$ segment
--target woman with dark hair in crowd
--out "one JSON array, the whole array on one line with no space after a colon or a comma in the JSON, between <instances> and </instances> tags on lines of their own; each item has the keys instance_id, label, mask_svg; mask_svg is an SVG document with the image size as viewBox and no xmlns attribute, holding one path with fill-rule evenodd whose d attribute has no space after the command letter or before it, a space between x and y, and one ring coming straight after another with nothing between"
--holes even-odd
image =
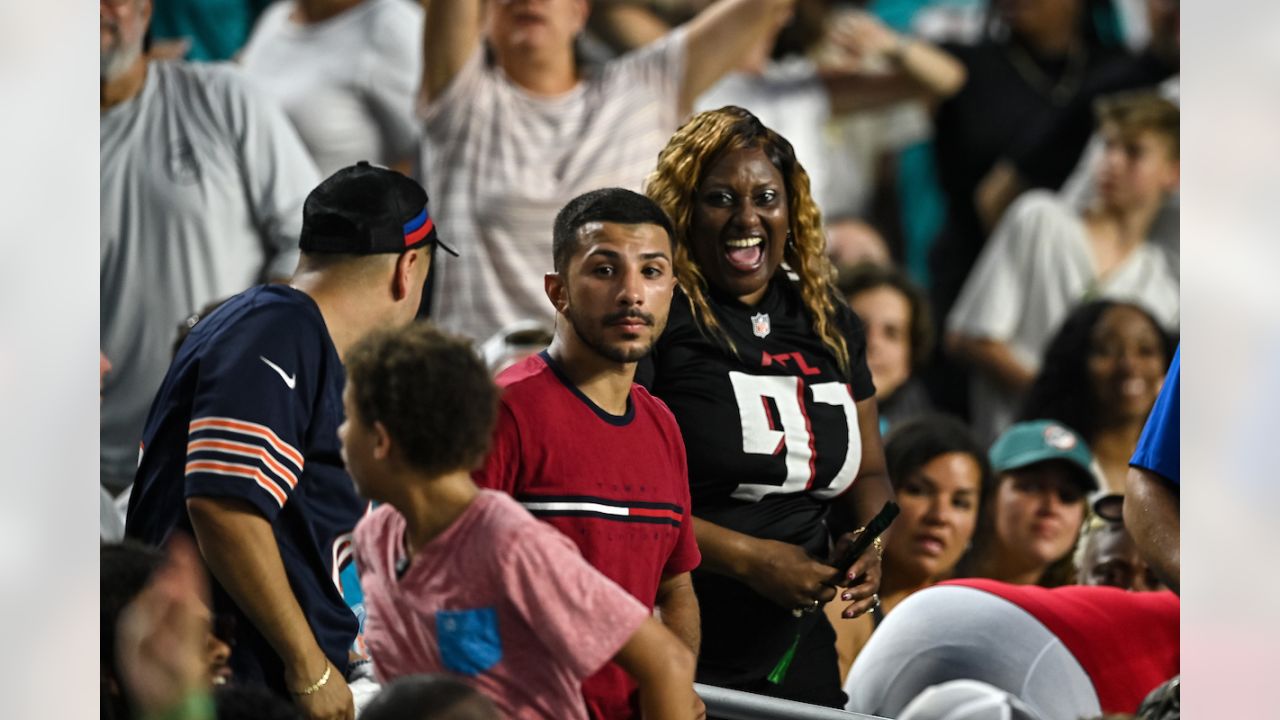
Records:
<instances>
[{"instance_id":1,"label":"woman with dark hair in crowd","mask_svg":"<svg viewBox=\"0 0 1280 720\"><path fill-rule=\"evenodd\" d=\"M849 615L860 616L879 603L879 550L865 552L846 574L832 564L852 535L890 500L863 325L835 292L818 209L810 194L809 181L789 142L741 108L731 106L696 115L671 138L647 184L647 192L671 217L675 226L674 265L679 284L667 325L644 371L653 393L667 403L679 423L687 451L693 515L703 562L693 577L700 604L703 640L697 675L699 682L834 707L844 705L831 625L819 609L839 593Z\"/></svg>"},{"instance_id":2,"label":"woman with dark hair in crowd","mask_svg":"<svg viewBox=\"0 0 1280 720\"><path fill-rule=\"evenodd\" d=\"M957 568L956 577L989 578L1007 583L1056 587L1074 582L1075 568L1072 555L1087 513L1088 494L1099 489L1093 457L1082 437L1066 426L1049 419L1016 423L996 440L988 454L995 480L992 492L986 495L972 549Z\"/></svg>"},{"instance_id":3,"label":"woman with dark hair in crowd","mask_svg":"<svg viewBox=\"0 0 1280 720\"><path fill-rule=\"evenodd\" d=\"M1053 419L1070 427L1081 434L1095 456L1109 492L1123 494L1128 466L1144 424L1158 394L1173 353L1174 340L1145 309L1133 304L1108 301L1095 301L1077 308L1065 321L1045 352L1043 367L1036 378L1021 411L1021 419Z\"/></svg>"},{"instance_id":4,"label":"woman with dark hair in crowd","mask_svg":"<svg viewBox=\"0 0 1280 720\"><path fill-rule=\"evenodd\" d=\"M928 302L922 291L897 267L863 263L839 273L837 287L867 329L867 360L876 388L882 435L886 434L896 425L930 411L932 404L921 380L915 375L926 363L932 351L933 327Z\"/></svg>"},{"instance_id":5,"label":"woman with dark hair in crowd","mask_svg":"<svg viewBox=\"0 0 1280 720\"><path fill-rule=\"evenodd\" d=\"M885 441L886 464L901 512L884 537L885 547L881 586L882 604L867 615L853 620L842 620L843 608L836 603L828 604L825 611L835 627L842 679L876 627L895 606L913 592L949 577L969 545L978 522L979 508L993 481L985 452L962 422L950 416L933 414L911 420L892 431Z\"/></svg>"}]
</instances>

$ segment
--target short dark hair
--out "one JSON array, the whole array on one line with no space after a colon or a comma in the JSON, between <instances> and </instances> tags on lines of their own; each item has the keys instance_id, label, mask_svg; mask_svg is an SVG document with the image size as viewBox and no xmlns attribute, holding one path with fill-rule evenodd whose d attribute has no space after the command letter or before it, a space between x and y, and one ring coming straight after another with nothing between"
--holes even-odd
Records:
<instances>
[{"instance_id":1,"label":"short dark hair","mask_svg":"<svg viewBox=\"0 0 1280 720\"><path fill-rule=\"evenodd\" d=\"M911 345L911 365L913 370L919 371L931 356L934 339L934 328L929 304L923 291L897 267L864 262L840 271L837 280L837 288L846 299L863 292L883 287L893 288L906 296L910 310L910 324L909 337Z\"/></svg>"},{"instance_id":2,"label":"short dark hair","mask_svg":"<svg viewBox=\"0 0 1280 720\"><path fill-rule=\"evenodd\" d=\"M119 616L125 606L140 594L156 570L164 564L164 556L161 551L133 540L126 540L120 543L103 544L100 549L100 659L103 664L115 665L115 630Z\"/></svg>"},{"instance_id":3,"label":"short dark hair","mask_svg":"<svg viewBox=\"0 0 1280 720\"><path fill-rule=\"evenodd\" d=\"M670 242L674 237L674 228L669 217L655 202L643 195L627 189L614 187L590 191L573 198L558 212L553 225L553 257L554 269L558 273L563 271L579 244L578 232L584 225L594 222L608 222L631 225L640 224L652 224L663 228Z\"/></svg>"},{"instance_id":4,"label":"short dark hair","mask_svg":"<svg viewBox=\"0 0 1280 720\"><path fill-rule=\"evenodd\" d=\"M980 491L982 498L988 497L994 486L994 478L986 450L974 437L964 422L952 416L939 413L930 413L907 421L893 429L885 439L884 447L887 471L894 489L899 488L906 478L934 459L945 454L957 452L973 457L980 471Z\"/></svg>"},{"instance_id":5,"label":"short dark hair","mask_svg":"<svg viewBox=\"0 0 1280 720\"><path fill-rule=\"evenodd\" d=\"M477 468L487 456L497 412L498 391L469 340L442 332L427 322L416 322L405 327L377 330L363 337L349 352L345 363L358 420L368 425L381 421L407 461L418 470L431 475Z\"/></svg>"},{"instance_id":6,"label":"short dark hair","mask_svg":"<svg viewBox=\"0 0 1280 720\"><path fill-rule=\"evenodd\" d=\"M102 717L114 720L126 720L135 714L127 696L123 693L116 658L116 631L120 615L126 606L140 594L156 571L164 564L164 556L159 550L132 540L114 544L103 544L100 548L100 670L102 677L101 704ZM116 688L108 688L108 679L115 682Z\"/></svg>"},{"instance_id":7,"label":"short dark hair","mask_svg":"<svg viewBox=\"0 0 1280 720\"><path fill-rule=\"evenodd\" d=\"M458 679L442 675L411 675L398 678L387 685L380 692L364 709L361 714L362 720L497 720L500 716L492 702L473 688Z\"/></svg>"}]
</instances>

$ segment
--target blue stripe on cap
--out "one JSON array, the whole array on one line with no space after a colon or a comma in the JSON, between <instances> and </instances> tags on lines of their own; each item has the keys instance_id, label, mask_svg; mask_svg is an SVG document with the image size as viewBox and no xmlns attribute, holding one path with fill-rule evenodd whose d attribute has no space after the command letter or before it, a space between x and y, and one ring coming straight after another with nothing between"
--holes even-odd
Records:
<instances>
[{"instance_id":1,"label":"blue stripe on cap","mask_svg":"<svg viewBox=\"0 0 1280 720\"><path fill-rule=\"evenodd\" d=\"M424 207L421 213L404 225L404 233L409 234L423 226L426 222L428 218L427 209Z\"/></svg>"}]
</instances>

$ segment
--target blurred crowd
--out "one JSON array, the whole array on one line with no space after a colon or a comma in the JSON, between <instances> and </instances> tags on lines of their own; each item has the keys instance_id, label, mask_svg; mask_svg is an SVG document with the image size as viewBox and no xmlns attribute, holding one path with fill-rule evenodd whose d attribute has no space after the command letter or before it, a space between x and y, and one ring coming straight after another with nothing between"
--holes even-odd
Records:
<instances>
[{"instance_id":1,"label":"blurred crowd","mask_svg":"<svg viewBox=\"0 0 1280 720\"><path fill-rule=\"evenodd\" d=\"M891 718L1177 718L1179 677L1179 0L101 0L101 690L103 718L713 718L692 683Z\"/></svg>"}]
</instances>

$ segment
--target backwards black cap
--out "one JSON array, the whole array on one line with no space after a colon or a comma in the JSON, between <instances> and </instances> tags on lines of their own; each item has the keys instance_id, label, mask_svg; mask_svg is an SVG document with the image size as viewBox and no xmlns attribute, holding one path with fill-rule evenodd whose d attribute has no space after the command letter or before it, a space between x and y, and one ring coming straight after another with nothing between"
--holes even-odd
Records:
<instances>
[{"instance_id":1,"label":"backwards black cap","mask_svg":"<svg viewBox=\"0 0 1280 720\"><path fill-rule=\"evenodd\" d=\"M304 204L300 248L303 252L357 254L396 253L433 243L456 257L457 252L440 241L427 208L427 194L417 182L398 172L361 161L355 165L341 169L325 180L308 195Z\"/></svg>"}]
</instances>

